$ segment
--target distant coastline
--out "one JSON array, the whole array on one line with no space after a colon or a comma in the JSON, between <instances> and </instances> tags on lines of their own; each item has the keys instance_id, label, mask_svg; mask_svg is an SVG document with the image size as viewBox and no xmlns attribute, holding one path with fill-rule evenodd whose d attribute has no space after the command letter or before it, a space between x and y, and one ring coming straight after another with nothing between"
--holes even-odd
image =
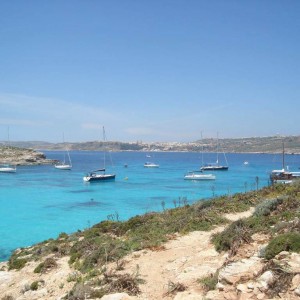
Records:
<instances>
[{"instance_id":1,"label":"distant coastline","mask_svg":"<svg viewBox=\"0 0 300 300\"><path fill-rule=\"evenodd\" d=\"M205 152L216 152L216 148L217 140L214 138L209 139L204 139L192 142L144 142L140 141L134 142L109 141L105 142L97 141L78 142L58 143L53 143L41 141L26 141L10 142L10 146L21 148L31 149L43 151L46 150L63 150L67 147L70 151L74 150L85 151L100 151L107 147L112 151L131 151L164 152L201 152L202 150ZM290 154L300 154L300 136L272 136L270 137L257 137L243 138L219 139L219 150L226 153L282 153L282 145L285 144L285 153ZM0 141L0 145L4 146L5 142Z\"/></svg>"}]
</instances>

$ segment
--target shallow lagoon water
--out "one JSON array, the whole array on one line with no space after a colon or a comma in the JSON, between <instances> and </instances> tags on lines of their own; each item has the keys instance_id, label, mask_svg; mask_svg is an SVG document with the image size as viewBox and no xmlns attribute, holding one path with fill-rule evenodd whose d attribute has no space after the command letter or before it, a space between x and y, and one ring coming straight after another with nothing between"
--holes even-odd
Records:
<instances>
[{"instance_id":1,"label":"shallow lagoon water","mask_svg":"<svg viewBox=\"0 0 300 300\"><path fill-rule=\"evenodd\" d=\"M73 166L71 171L55 169L53 165L39 166L19 166L16 174L0 174L0 260L6 260L14 249L31 245L49 238L55 238L62 232L70 233L87 228L98 222L111 218L117 218L125 220L135 215L149 212L162 210L162 201L166 208L172 208L179 199L192 203L198 200L204 200L215 195L231 194L256 189L256 177L258 177L258 187L268 186L269 182L269 172L273 169L281 169L281 155L261 154L226 154L230 170L215 172L217 178L213 181L187 181L182 178L187 171L199 169L202 158L201 153L191 153L159 152L151 153L152 158L146 158L146 154L141 152L121 152L111 153L113 164L108 170L116 173L116 180L112 182L90 183L83 182L83 177L87 172L102 167L103 153L86 151L73 151L71 155ZM300 155L286 155L285 160L291 170L297 171L300 165ZM64 154L60 151L45 151L47 158L61 159ZM143 165L148 159L160 164L159 168L144 168ZM206 152L203 157L204 162L213 162L216 158L216 154ZM249 165L245 165L244 161L248 161Z\"/></svg>"}]
</instances>

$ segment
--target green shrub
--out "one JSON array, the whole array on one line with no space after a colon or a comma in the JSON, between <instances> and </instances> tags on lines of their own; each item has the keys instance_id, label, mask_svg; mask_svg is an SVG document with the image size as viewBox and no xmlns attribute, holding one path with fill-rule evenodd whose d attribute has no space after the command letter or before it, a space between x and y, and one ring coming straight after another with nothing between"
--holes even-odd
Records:
<instances>
[{"instance_id":1,"label":"green shrub","mask_svg":"<svg viewBox=\"0 0 300 300\"><path fill-rule=\"evenodd\" d=\"M251 240L250 233L245 221L242 219L239 220L231 224L222 232L213 236L212 241L215 246L216 250L217 251L219 252L224 251L233 250L235 251L243 241L248 242Z\"/></svg>"},{"instance_id":2,"label":"green shrub","mask_svg":"<svg viewBox=\"0 0 300 300\"><path fill-rule=\"evenodd\" d=\"M254 216L260 217L261 216L266 216L270 215L272 211L274 211L277 207L277 206L283 202L282 198L279 198L275 199L270 199L262 202L257 205L255 209Z\"/></svg>"},{"instance_id":3,"label":"green shrub","mask_svg":"<svg viewBox=\"0 0 300 300\"><path fill-rule=\"evenodd\" d=\"M42 262L34 269L34 273L43 273L47 271L56 267L57 265L57 264L54 258L46 258L44 262Z\"/></svg>"},{"instance_id":4,"label":"green shrub","mask_svg":"<svg viewBox=\"0 0 300 300\"><path fill-rule=\"evenodd\" d=\"M214 273L216 274L212 274L208 276L198 279L197 282L201 284L204 288L207 291L214 290L216 287L217 282L218 284L218 274L219 272Z\"/></svg>"},{"instance_id":5,"label":"green shrub","mask_svg":"<svg viewBox=\"0 0 300 300\"><path fill-rule=\"evenodd\" d=\"M38 288L39 282L37 281L35 281L31 283L30 288L32 291L36 291Z\"/></svg>"},{"instance_id":6,"label":"green shrub","mask_svg":"<svg viewBox=\"0 0 300 300\"><path fill-rule=\"evenodd\" d=\"M64 232L63 232L59 234L58 239L67 239L68 238L68 234Z\"/></svg>"},{"instance_id":7,"label":"green shrub","mask_svg":"<svg viewBox=\"0 0 300 300\"><path fill-rule=\"evenodd\" d=\"M271 259L275 257L278 254L283 251L298 252L300 252L300 233L294 232L289 232L291 233L287 233L279 235L271 240L265 250L265 258L267 259Z\"/></svg>"},{"instance_id":8,"label":"green shrub","mask_svg":"<svg viewBox=\"0 0 300 300\"><path fill-rule=\"evenodd\" d=\"M0 299L2 300L14 300L14 297L10 295L5 295L5 296Z\"/></svg>"},{"instance_id":9,"label":"green shrub","mask_svg":"<svg viewBox=\"0 0 300 300\"><path fill-rule=\"evenodd\" d=\"M27 260L26 259L22 259L12 256L9 260L9 270L10 270L14 269L19 270L23 268L27 262Z\"/></svg>"}]
</instances>

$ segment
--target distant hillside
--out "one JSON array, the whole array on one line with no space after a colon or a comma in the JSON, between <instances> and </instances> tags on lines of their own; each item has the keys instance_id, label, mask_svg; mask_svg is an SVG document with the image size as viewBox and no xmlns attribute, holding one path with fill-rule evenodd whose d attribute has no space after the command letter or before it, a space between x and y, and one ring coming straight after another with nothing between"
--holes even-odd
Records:
<instances>
[{"instance_id":1,"label":"distant hillside","mask_svg":"<svg viewBox=\"0 0 300 300\"><path fill-rule=\"evenodd\" d=\"M283 148L283 144L284 142L285 151L288 153L300 153L300 136L288 136L284 137L280 136L275 136L271 137L256 137L248 138L226 139L220 139L219 142L221 148L226 152L232 153L249 152L275 153L281 153ZM208 146L204 148L208 151L212 149L212 147L216 140L206 140L208 139L202 141Z\"/></svg>"},{"instance_id":2,"label":"distant hillside","mask_svg":"<svg viewBox=\"0 0 300 300\"><path fill-rule=\"evenodd\" d=\"M61 150L67 148L70 150L85 150L94 151L98 150L109 149L112 151L194 151L201 152L202 150L206 152L216 152L217 148L217 139L209 139L204 139L188 143L172 142L158 142L154 143L138 142L131 143L127 142L111 141L103 142L97 141L66 143L52 143L40 141L14 142L10 142L11 146L44 150ZM282 146L284 142L286 153L300 153L300 136L275 136L271 137L257 137L245 138L223 139L219 139L219 150L228 153L278 153L282 153ZM0 142L0 145L5 143Z\"/></svg>"}]
</instances>

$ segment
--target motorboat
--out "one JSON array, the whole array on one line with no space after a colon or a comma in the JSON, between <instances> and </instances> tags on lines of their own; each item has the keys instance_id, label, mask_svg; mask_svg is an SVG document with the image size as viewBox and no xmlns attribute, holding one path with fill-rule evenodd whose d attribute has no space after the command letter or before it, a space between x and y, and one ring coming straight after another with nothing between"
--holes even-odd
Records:
<instances>
[{"instance_id":1,"label":"motorboat","mask_svg":"<svg viewBox=\"0 0 300 300\"><path fill-rule=\"evenodd\" d=\"M159 168L159 164L156 164L152 162L146 162L144 165L144 167L149 168Z\"/></svg>"}]
</instances>

